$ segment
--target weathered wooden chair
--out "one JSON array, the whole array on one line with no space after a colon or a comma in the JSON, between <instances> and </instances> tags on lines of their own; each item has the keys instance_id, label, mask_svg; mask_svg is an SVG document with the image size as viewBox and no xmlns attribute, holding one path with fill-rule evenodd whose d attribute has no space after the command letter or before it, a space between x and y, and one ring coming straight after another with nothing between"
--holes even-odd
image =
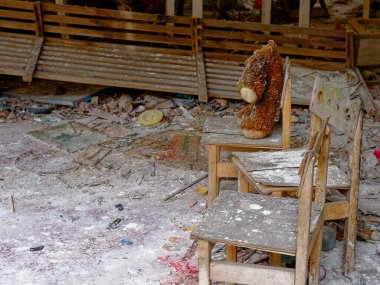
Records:
<instances>
[{"instance_id":1,"label":"weathered wooden chair","mask_svg":"<svg viewBox=\"0 0 380 285\"><path fill-rule=\"evenodd\" d=\"M359 183L359 174L362 120L361 107L361 102L359 98L351 99L339 92L337 88L330 88L330 92L323 92L323 102L318 101L318 94L322 89L327 91L327 88L322 86L321 80L317 79L312 101L310 108L312 112L325 119L330 116L329 123L334 127L348 136L353 139L351 161L351 179L341 170L336 165L329 165L327 181L327 188L342 190L346 192L346 200L344 201L327 203L324 215L324 220L329 220L346 219L345 235L344 240L343 269L344 274L354 270L354 249L356 238L356 224ZM298 166L302 159L303 148L296 150L286 151L247 153L233 153L232 161L238 169L239 173L239 187L241 192L248 192L248 185L253 186L254 190L261 194L271 194L275 196L284 196L290 191L297 189L300 180L297 174Z\"/></svg>"},{"instance_id":2,"label":"weathered wooden chair","mask_svg":"<svg viewBox=\"0 0 380 285\"><path fill-rule=\"evenodd\" d=\"M281 123L276 123L275 128L270 136L266 138L253 140L245 138L241 135L241 130L235 118L230 118L208 117L204 124L203 134L201 144L209 146L209 172L208 204L211 204L219 193L219 184L220 178L230 178L237 177L237 173L236 168L229 162L221 162L221 151L246 151L269 150L275 150L288 149L290 145L291 111L291 80L289 75L290 71L290 62L286 60L284 66L285 75L281 101Z\"/></svg>"},{"instance_id":3,"label":"weathered wooden chair","mask_svg":"<svg viewBox=\"0 0 380 285\"><path fill-rule=\"evenodd\" d=\"M299 170L301 176L298 188L299 200L286 197L275 197L268 195L245 193L238 191L222 191L209 208L199 226L191 233L191 238L198 240L199 246L198 254L199 258L199 281L200 285L211 284L211 280L254 285L275 284L306 284L309 278L309 284L319 284L319 263L322 240L323 220L328 163L328 158L330 134L330 127L327 121L315 115L313 122L311 141L309 147L305 152ZM236 263L236 247L250 248L277 254L284 254L296 257L296 269L281 267ZM226 262L211 261L211 249L215 243L223 243L227 245L230 252L235 251L235 255L228 255ZM313 203L313 190L314 172L316 172L315 199ZM320 94L321 99L324 94Z\"/></svg>"}]
</instances>

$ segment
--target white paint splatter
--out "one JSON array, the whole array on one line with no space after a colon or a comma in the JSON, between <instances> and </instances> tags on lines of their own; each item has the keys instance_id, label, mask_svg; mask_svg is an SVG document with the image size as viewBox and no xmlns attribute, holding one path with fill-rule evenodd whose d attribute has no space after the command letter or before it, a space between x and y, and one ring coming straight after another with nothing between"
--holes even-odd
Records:
<instances>
[{"instance_id":1,"label":"white paint splatter","mask_svg":"<svg viewBox=\"0 0 380 285\"><path fill-rule=\"evenodd\" d=\"M265 210L261 212L265 215L267 215L271 214L271 211Z\"/></svg>"},{"instance_id":2,"label":"white paint splatter","mask_svg":"<svg viewBox=\"0 0 380 285\"><path fill-rule=\"evenodd\" d=\"M250 207L250 209L255 210L263 209L261 208L263 207L257 204L251 204Z\"/></svg>"},{"instance_id":3,"label":"white paint splatter","mask_svg":"<svg viewBox=\"0 0 380 285\"><path fill-rule=\"evenodd\" d=\"M243 219L240 217L235 218L236 221L241 221Z\"/></svg>"}]
</instances>

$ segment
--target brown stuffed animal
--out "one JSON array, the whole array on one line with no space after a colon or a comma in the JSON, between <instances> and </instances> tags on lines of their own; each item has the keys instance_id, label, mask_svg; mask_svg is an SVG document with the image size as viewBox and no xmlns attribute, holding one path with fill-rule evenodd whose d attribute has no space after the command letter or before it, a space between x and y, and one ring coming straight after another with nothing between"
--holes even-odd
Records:
<instances>
[{"instance_id":1,"label":"brown stuffed animal","mask_svg":"<svg viewBox=\"0 0 380 285\"><path fill-rule=\"evenodd\" d=\"M256 139L265 137L269 135L273 129L276 117L279 111L283 83L284 77L282 60L274 41L270 40L267 45L263 46L260 50L256 50L252 56L247 60L245 69L238 83L238 90L243 99L250 104L246 106L237 113L238 122L241 128L244 137Z\"/></svg>"}]
</instances>

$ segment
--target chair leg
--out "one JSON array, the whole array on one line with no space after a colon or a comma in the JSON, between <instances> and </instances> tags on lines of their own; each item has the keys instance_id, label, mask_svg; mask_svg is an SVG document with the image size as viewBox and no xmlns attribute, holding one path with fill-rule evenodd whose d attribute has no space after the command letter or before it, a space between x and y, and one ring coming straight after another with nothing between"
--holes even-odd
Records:
<instances>
[{"instance_id":1,"label":"chair leg","mask_svg":"<svg viewBox=\"0 0 380 285\"><path fill-rule=\"evenodd\" d=\"M239 192L248 193L249 191L249 184L247 180L244 176L242 172L240 170L238 173L238 188Z\"/></svg>"},{"instance_id":2,"label":"chair leg","mask_svg":"<svg viewBox=\"0 0 380 285\"><path fill-rule=\"evenodd\" d=\"M217 172L217 167L220 160L220 146L214 145L210 145L209 148L209 169L208 173L209 177L208 194L208 205L211 205L215 198L218 196L219 192L219 178Z\"/></svg>"},{"instance_id":3,"label":"chair leg","mask_svg":"<svg viewBox=\"0 0 380 285\"><path fill-rule=\"evenodd\" d=\"M227 248L227 261L233 262L237 262L237 246L232 245L228 245ZM235 283L231 283L227 282L226 285L235 285Z\"/></svg>"},{"instance_id":4,"label":"chair leg","mask_svg":"<svg viewBox=\"0 0 380 285\"><path fill-rule=\"evenodd\" d=\"M319 283L319 270L320 258L322 246L323 228L323 224L322 224L320 229L319 230L315 243L310 255L309 276L309 285L318 285Z\"/></svg>"},{"instance_id":5,"label":"chair leg","mask_svg":"<svg viewBox=\"0 0 380 285\"><path fill-rule=\"evenodd\" d=\"M349 215L345 222L344 238L343 249L343 273L346 275L352 271L356 270L355 269L354 260L355 262L355 247L357 231L357 215L355 214L351 214L353 215Z\"/></svg>"},{"instance_id":6,"label":"chair leg","mask_svg":"<svg viewBox=\"0 0 380 285\"><path fill-rule=\"evenodd\" d=\"M212 246L210 242L208 241L203 240L199 240L198 243L198 257L199 279L199 285L211 285L210 274L211 251Z\"/></svg>"}]
</instances>

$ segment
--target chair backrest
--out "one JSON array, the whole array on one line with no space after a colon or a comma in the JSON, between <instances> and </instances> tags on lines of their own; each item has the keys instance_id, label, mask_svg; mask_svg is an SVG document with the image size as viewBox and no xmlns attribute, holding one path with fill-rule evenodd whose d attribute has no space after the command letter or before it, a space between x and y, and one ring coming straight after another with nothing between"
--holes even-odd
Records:
<instances>
[{"instance_id":1,"label":"chair backrest","mask_svg":"<svg viewBox=\"0 0 380 285\"><path fill-rule=\"evenodd\" d=\"M299 204L297 244L296 272L307 272L307 268L310 245L310 227L312 223L311 218L312 204L315 210L320 211L322 216L325 201L329 151L331 126L335 127L356 141L360 141L362 117L361 110L361 102L359 98L351 98L342 94L336 86L330 86L323 84L318 75L315 80L310 107L312 114L312 127L309 147L300 166L301 180L298 191L300 199ZM315 183L315 203L312 203L313 199L313 187L314 175L316 176ZM304 280L306 285L306 275L295 277L300 280ZM360 149L356 150L357 154L360 158ZM323 223L323 218L318 221Z\"/></svg>"}]
</instances>

